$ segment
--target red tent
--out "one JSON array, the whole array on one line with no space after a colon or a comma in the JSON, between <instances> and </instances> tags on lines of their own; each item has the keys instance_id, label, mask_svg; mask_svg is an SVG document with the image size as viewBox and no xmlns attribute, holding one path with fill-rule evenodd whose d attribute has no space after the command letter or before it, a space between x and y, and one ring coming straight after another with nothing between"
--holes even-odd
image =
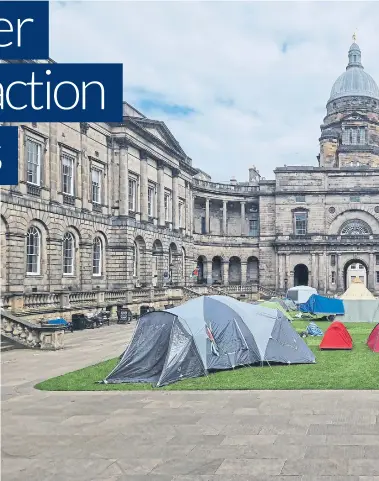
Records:
<instances>
[{"instance_id":1,"label":"red tent","mask_svg":"<svg viewBox=\"0 0 379 481\"><path fill-rule=\"evenodd\" d=\"M368 347L375 353L379 353L379 322L374 328L370 334L368 338L367 343Z\"/></svg>"},{"instance_id":2,"label":"red tent","mask_svg":"<svg viewBox=\"0 0 379 481\"><path fill-rule=\"evenodd\" d=\"M351 337L347 329L344 324L338 321L334 321L329 327L326 331L320 345L320 349L329 349L331 350L336 349L347 350L351 350L353 346L353 342Z\"/></svg>"}]
</instances>

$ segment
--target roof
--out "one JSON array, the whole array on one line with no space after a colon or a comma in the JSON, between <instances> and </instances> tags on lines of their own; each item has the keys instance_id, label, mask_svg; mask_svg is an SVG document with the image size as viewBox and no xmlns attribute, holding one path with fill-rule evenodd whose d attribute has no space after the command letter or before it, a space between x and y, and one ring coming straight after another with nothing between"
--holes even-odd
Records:
<instances>
[{"instance_id":1,"label":"roof","mask_svg":"<svg viewBox=\"0 0 379 481\"><path fill-rule=\"evenodd\" d=\"M329 102L347 96L362 96L374 99L379 100L379 89L374 79L365 71L361 61L361 51L359 47L356 43L353 43L348 52L349 62L344 73L338 77L333 86L330 95Z\"/></svg>"}]
</instances>

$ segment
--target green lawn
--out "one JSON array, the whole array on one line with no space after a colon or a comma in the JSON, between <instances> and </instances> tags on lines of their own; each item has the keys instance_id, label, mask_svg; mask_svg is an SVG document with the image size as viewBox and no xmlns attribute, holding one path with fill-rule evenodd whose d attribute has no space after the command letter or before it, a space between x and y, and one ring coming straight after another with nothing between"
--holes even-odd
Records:
<instances>
[{"instance_id":1,"label":"green lawn","mask_svg":"<svg viewBox=\"0 0 379 481\"><path fill-rule=\"evenodd\" d=\"M246 367L228 371L217 372L206 377L184 380L160 389L171 390L247 390L262 389L266 390L305 389L379 389L379 355L370 351L366 345L366 340L374 325L367 323L348 323L347 327L353 338L354 344L352 351L319 351L319 344L322 338L309 338L305 340L316 355L316 364L298 365L282 365L258 367ZM37 385L37 389L49 391L94 391L123 390L146 390L157 389L149 384L97 384L96 382L105 378L118 362L118 357L111 360L45 381ZM296 321L292 324L299 332L305 329L307 322L301 321ZM317 323L324 332L329 325L328 321Z\"/></svg>"}]
</instances>

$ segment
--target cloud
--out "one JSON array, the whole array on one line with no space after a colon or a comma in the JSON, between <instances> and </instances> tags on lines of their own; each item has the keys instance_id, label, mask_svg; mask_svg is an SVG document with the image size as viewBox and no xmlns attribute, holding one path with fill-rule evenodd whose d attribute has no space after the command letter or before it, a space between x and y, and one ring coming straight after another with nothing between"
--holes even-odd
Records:
<instances>
[{"instance_id":1,"label":"cloud","mask_svg":"<svg viewBox=\"0 0 379 481\"><path fill-rule=\"evenodd\" d=\"M273 178L274 167L294 164L317 165L316 156L319 151L318 140L327 102L333 83L346 67L348 50L353 32L358 29L358 43L362 50L362 61L367 71L379 82L379 66L376 61L379 35L375 20L379 15L379 4L373 2L129 2L96 1L75 3L67 2L64 7L55 2L51 3L51 43L52 57L59 62L123 62L125 99L149 117L164 121L197 167L207 172L216 180L226 180L234 176L241 181L247 179L249 166L256 165L265 178Z\"/></svg>"}]
</instances>

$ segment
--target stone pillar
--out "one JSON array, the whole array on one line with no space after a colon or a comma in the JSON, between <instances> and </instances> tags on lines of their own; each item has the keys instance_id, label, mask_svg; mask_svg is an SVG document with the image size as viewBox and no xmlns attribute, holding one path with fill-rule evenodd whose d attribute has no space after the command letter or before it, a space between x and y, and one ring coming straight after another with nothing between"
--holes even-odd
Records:
<instances>
[{"instance_id":1,"label":"stone pillar","mask_svg":"<svg viewBox=\"0 0 379 481\"><path fill-rule=\"evenodd\" d=\"M340 292L344 290L343 279L343 269L341 257L341 254L337 254L336 261L336 284L337 292Z\"/></svg>"},{"instance_id":2,"label":"stone pillar","mask_svg":"<svg viewBox=\"0 0 379 481\"><path fill-rule=\"evenodd\" d=\"M186 235L189 235L190 231L190 195L189 184L186 180L185 187L185 222L184 227L185 225L185 231Z\"/></svg>"},{"instance_id":3,"label":"stone pillar","mask_svg":"<svg viewBox=\"0 0 379 481\"><path fill-rule=\"evenodd\" d=\"M210 205L210 201L207 197L205 200L206 204L205 205L205 230L206 234L209 234L210 228L209 230L210 224L209 211Z\"/></svg>"},{"instance_id":4,"label":"stone pillar","mask_svg":"<svg viewBox=\"0 0 379 481\"><path fill-rule=\"evenodd\" d=\"M213 281L212 272L212 262L211 260L207 260L206 263L206 277L207 283L208 285L212 285Z\"/></svg>"},{"instance_id":5,"label":"stone pillar","mask_svg":"<svg viewBox=\"0 0 379 481\"><path fill-rule=\"evenodd\" d=\"M241 201L240 203L241 209L241 234L242 236L245 235L245 225L246 221L245 210L245 206L246 202L245 201Z\"/></svg>"},{"instance_id":6,"label":"stone pillar","mask_svg":"<svg viewBox=\"0 0 379 481\"><path fill-rule=\"evenodd\" d=\"M58 123L48 123L49 129L49 146L48 150L49 154L50 181L50 198L51 202L56 203L58 202L58 191L60 191L59 184L59 171L60 165L58 152L57 129Z\"/></svg>"},{"instance_id":7,"label":"stone pillar","mask_svg":"<svg viewBox=\"0 0 379 481\"><path fill-rule=\"evenodd\" d=\"M179 173L180 173L178 169L172 169L172 215L173 229L175 230L179 230L179 181L178 183L179 177Z\"/></svg>"},{"instance_id":8,"label":"stone pillar","mask_svg":"<svg viewBox=\"0 0 379 481\"><path fill-rule=\"evenodd\" d=\"M141 151L140 154L140 204L141 222L148 222L148 167L147 154L145 151Z\"/></svg>"},{"instance_id":9,"label":"stone pillar","mask_svg":"<svg viewBox=\"0 0 379 481\"><path fill-rule=\"evenodd\" d=\"M227 234L227 205L228 201L224 200L223 201L223 232L222 232L225 237Z\"/></svg>"},{"instance_id":10,"label":"stone pillar","mask_svg":"<svg viewBox=\"0 0 379 481\"><path fill-rule=\"evenodd\" d=\"M128 171L128 147L125 139L117 139L119 146L119 204L119 216L127 216L129 212L129 194Z\"/></svg>"},{"instance_id":11,"label":"stone pillar","mask_svg":"<svg viewBox=\"0 0 379 481\"><path fill-rule=\"evenodd\" d=\"M88 160L87 149L88 151L87 133L89 128L89 124L83 121L80 125L80 140L81 150L79 154L79 160L81 167L81 192L80 192L82 200L82 209L87 211L92 209L92 203L89 202L90 194L91 192L90 187L92 184L92 179L90 179L89 158ZM76 172L76 164L73 171ZM74 191L75 197L78 193Z\"/></svg>"},{"instance_id":12,"label":"stone pillar","mask_svg":"<svg viewBox=\"0 0 379 481\"><path fill-rule=\"evenodd\" d=\"M158 225L161 226L165 226L165 219L164 196L164 166L162 161L158 161L157 163L158 173L157 179L158 181L157 190L157 194L158 200L157 198L158 216Z\"/></svg>"},{"instance_id":13,"label":"stone pillar","mask_svg":"<svg viewBox=\"0 0 379 481\"><path fill-rule=\"evenodd\" d=\"M222 262L222 277L223 283L226 287L229 283L229 262L227 259L223 259Z\"/></svg>"},{"instance_id":14,"label":"stone pillar","mask_svg":"<svg viewBox=\"0 0 379 481\"><path fill-rule=\"evenodd\" d=\"M367 283L368 289L372 292L376 291L375 290L375 275L376 277L375 270L375 256L372 252L369 255L369 262L367 276Z\"/></svg>"},{"instance_id":15,"label":"stone pillar","mask_svg":"<svg viewBox=\"0 0 379 481\"><path fill-rule=\"evenodd\" d=\"M190 232L191 238L193 234L195 229L194 215L195 211L195 201L196 197L192 190L190 192Z\"/></svg>"},{"instance_id":16,"label":"stone pillar","mask_svg":"<svg viewBox=\"0 0 379 481\"><path fill-rule=\"evenodd\" d=\"M288 288L293 286L293 284L291 284L291 274L289 268L290 270L290 256L289 254L285 254L285 260L284 265L285 263L285 268L284 279L287 279L287 284L285 281L285 289L289 289Z\"/></svg>"},{"instance_id":17,"label":"stone pillar","mask_svg":"<svg viewBox=\"0 0 379 481\"><path fill-rule=\"evenodd\" d=\"M247 262L245 261L241 261L241 285L246 285L247 283Z\"/></svg>"},{"instance_id":18,"label":"stone pillar","mask_svg":"<svg viewBox=\"0 0 379 481\"><path fill-rule=\"evenodd\" d=\"M311 287L313 287L317 289L318 268L317 261L317 254L313 253L311 255Z\"/></svg>"}]
</instances>

